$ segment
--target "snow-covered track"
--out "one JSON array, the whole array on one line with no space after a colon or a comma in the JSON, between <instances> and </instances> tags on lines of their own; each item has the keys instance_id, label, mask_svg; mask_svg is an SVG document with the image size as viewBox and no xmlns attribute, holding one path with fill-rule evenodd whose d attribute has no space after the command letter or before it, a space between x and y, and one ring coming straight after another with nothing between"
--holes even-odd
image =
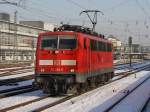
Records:
<instances>
[{"instance_id":1,"label":"snow-covered track","mask_svg":"<svg viewBox=\"0 0 150 112\"><path fill-rule=\"evenodd\" d=\"M1 94L5 94L8 93L19 90L32 87L32 85L27 85L25 86L24 86L13 88L2 90L0 90L0 97L1 95Z\"/></svg>"},{"instance_id":2,"label":"snow-covered track","mask_svg":"<svg viewBox=\"0 0 150 112\"><path fill-rule=\"evenodd\" d=\"M130 68L130 65L129 63L125 63L123 64L119 64L114 66L115 69L118 70L128 68ZM134 66L138 65L138 64L142 62L133 62L131 65Z\"/></svg>"},{"instance_id":3,"label":"snow-covered track","mask_svg":"<svg viewBox=\"0 0 150 112\"><path fill-rule=\"evenodd\" d=\"M67 96L59 100L54 102L41 107L34 110L33 112L40 112L44 110L59 104L68 100L78 95L69 95L71 96Z\"/></svg>"},{"instance_id":4,"label":"snow-covered track","mask_svg":"<svg viewBox=\"0 0 150 112\"><path fill-rule=\"evenodd\" d=\"M150 110L150 107L147 106L150 104L150 96L145 103L141 111L142 112L149 112L148 107Z\"/></svg>"},{"instance_id":5,"label":"snow-covered track","mask_svg":"<svg viewBox=\"0 0 150 112\"><path fill-rule=\"evenodd\" d=\"M34 67L31 66L28 66L24 67L20 67L10 68L0 69L0 72L11 72L24 69L30 69Z\"/></svg>"},{"instance_id":6,"label":"snow-covered track","mask_svg":"<svg viewBox=\"0 0 150 112\"><path fill-rule=\"evenodd\" d=\"M33 79L33 75L29 75L25 76L13 78L0 80L0 86L5 85L9 85L14 84L18 82L29 80Z\"/></svg>"},{"instance_id":7,"label":"snow-covered track","mask_svg":"<svg viewBox=\"0 0 150 112\"><path fill-rule=\"evenodd\" d=\"M110 106L106 109L105 108L104 112L111 112L111 110L115 107L122 101L127 97L132 94L135 90L145 83L146 81L150 79L150 76L148 77L139 84L134 88L130 91L127 91L126 95L125 95L116 102Z\"/></svg>"},{"instance_id":8,"label":"snow-covered track","mask_svg":"<svg viewBox=\"0 0 150 112\"><path fill-rule=\"evenodd\" d=\"M115 76L124 75L124 76L127 75L135 73L143 70L148 69L150 68L150 64L148 64L141 67L138 67L131 69L128 70L123 72L117 73L115 73Z\"/></svg>"},{"instance_id":9,"label":"snow-covered track","mask_svg":"<svg viewBox=\"0 0 150 112\"><path fill-rule=\"evenodd\" d=\"M30 72L33 71L32 68L27 68L25 69L21 69L12 71L8 71L2 72L0 73L0 77L8 76L13 75L24 73Z\"/></svg>"},{"instance_id":10,"label":"snow-covered track","mask_svg":"<svg viewBox=\"0 0 150 112\"><path fill-rule=\"evenodd\" d=\"M17 88L13 90L12 90L5 92L3 90L1 94L0 92L0 99L12 96L24 93L29 92L36 90L36 89L31 86L33 85L28 85L30 86L26 86L21 88Z\"/></svg>"},{"instance_id":11,"label":"snow-covered track","mask_svg":"<svg viewBox=\"0 0 150 112\"><path fill-rule=\"evenodd\" d=\"M45 96L35 99L25 102L19 104L9 107L5 108L0 110L0 112L4 112L18 108L22 106L28 105L29 104L34 103L47 98L51 96L49 95L45 95Z\"/></svg>"}]
</instances>

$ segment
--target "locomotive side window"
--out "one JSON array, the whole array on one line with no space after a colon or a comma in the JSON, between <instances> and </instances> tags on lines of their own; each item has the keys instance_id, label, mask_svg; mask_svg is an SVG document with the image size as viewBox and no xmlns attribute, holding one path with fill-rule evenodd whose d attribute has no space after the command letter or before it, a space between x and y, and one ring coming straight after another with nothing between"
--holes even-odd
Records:
<instances>
[{"instance_id":1,"label":"locomotive side window","mask_svg":"<svg viewBox=\"0 0 150 112\"><path fill-rule=\"evenodd\" d=\"M104 43L104 51L107 51L107 43Z\"/></svg>"},{"instance_id":2,"label":"locomotive side window","mask_svg":"<svg viewBox=\"0 0 150 112\"><path fill-rule=\"evenodd\" d=\"M97 41L95 40L90 40L90 46L91 50L95 51L98 50L97 45Z\"/></svg>"},{"instance_id":3,"label":"locomotive side window","mask_svg":"<svg viewBox=\"0 0 150 112\"><path fill-rule=\"evenodd\" d=\"M94 45L92 44L94 44L93 40L90 40L90 49L93 50L94 49Z\"/></svg>"},{"instance_id":4,"label":"locomotive side window","mask_svg":"<svg viewBox=\"0 0 150 112\"><path fill-rule=\"evenodd\" d=\"M101 42L102 51L105 51L105 46L103 42Z\"/></svg>"},{"instance_id":5,"label":"locomotive side window","mask_svg":"<svg viewBox=\"0 0 150 112\"><path fill-rule=\"evenodd\" d=\"M86 39L84 39L84 49L88 48L86 46Z\"/></svg>"},{"instance_id":6,"label":"locomotive side window","mask_svg":"<svg viewBox=\"0 0 150 112\"><path fill-rule=\"evenodd\" d=\"M41 49L56 49L57 48L57 44L58 38L54 36L52 37L43 37L41 41Z\"/></svg>"},{"instance_id":7,"label":"locomotive side window","mask_svg":"<svg viewBox=\"0 0 150 112\"><path fill-rule=\"evenodd\" d=\"M98 44L98 50L101 51L102 51L102 42L99 41Z\"/></svg>"},{"instance_id":8,"label":"locomotive side window","mask_svg":"<svg viewBox=\"0 0 150 112\"><path fill-rule=\"evenodd\" d=\"M65 36L59 36L59 49L75 49L77 45L77 39L75 37Z\"/></svg>"}]
</instances>

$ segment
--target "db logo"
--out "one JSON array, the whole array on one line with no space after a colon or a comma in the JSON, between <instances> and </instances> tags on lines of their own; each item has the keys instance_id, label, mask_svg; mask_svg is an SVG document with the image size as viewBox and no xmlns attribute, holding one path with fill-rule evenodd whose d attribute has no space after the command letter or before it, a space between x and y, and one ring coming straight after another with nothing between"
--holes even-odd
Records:
<instances>
[{"instance_id":1,"label":"db logo","mask_svg":"<svg viewBox=\"0 0 150 112\"><path fill-rule=\"evenodd\" d=\"M61 60L54 60L53 64L54 62L54 65L61 65Z\"/></svg>"}]
</instances>

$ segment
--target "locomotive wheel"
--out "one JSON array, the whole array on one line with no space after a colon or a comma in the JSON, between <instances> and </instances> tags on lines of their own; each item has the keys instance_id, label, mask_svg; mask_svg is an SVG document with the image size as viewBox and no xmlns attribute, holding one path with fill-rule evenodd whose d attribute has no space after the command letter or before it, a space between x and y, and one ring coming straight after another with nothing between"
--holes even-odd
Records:
<instances>
[{"instance_id":1,"label":"locomotive wheel","mask_svg":"<svg viewBox=\"0 0 150 112\"><path fill-rule=\"evenodd\" d=\"M91 88L95 88L96 87L96 83L95 78L92 78L90 81L90 86Z\"/></svg>"},{"instance_id":2,"label":"locomotive wheel","mask_svg":"<svg viewBox=\"0 0 150 112\"><path fill-rule=\"evenodd\" d=\"M77 92L79 93L87 91L89 86L88 87L88 83L78 83L77 86Z\"/></svg>"},{"instance_id":3,"label":"locomotive wheel","mask_svg":"<svg viewBox=\"0 0 150 112\"><path fill-rule=\"evenodd\" d=\"M67 88L67 94L77 94L78 93L77 88L77 86L75 85L73 86L71 86Z\"/></svg>"},{"instance_id":4,"label":"locomotive wheel","mask_svg":"<svg viewBox=\"0 0 150 112\"><path fill-rule=\"evenodd\" d=\"M55 86L54 83L44 82L42 89L43 89L43 93L54 95L58 94L57 93L55 89L56 84Z\"/></svg>"},{"instance_id":5,"label":"locomotive wheel","mask_svg":"<svg viewBox=\"0 0 150 112\"><path fill-rule=\"evenodd\" d=\"M49 83L47 82L46 81L43 85L42 90L43 88L43 93L50 93L49 88Z\"/></svg>"},{"instance_id":6,"label":"locomotive wheel","mask_svg":"<svg viewBox=\"0 0 150 112\"><path fill-rule=\"evenodd\" d=\"M105 76L106 75L102 74L101 79L101 84L105 84Z\"/></svg>"}]
</instances>

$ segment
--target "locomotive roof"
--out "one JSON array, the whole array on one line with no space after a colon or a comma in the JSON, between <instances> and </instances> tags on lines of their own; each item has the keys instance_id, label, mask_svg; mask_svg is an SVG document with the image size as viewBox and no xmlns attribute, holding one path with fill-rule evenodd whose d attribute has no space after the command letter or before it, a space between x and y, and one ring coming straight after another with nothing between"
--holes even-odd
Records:
<instances>
[{"instance_id":1,"label":"locomotive roof","mask_svg":"<svg viewBox=\"0 0 150 112\"><path fill-rule=\"evenodd\" d=\"M108 39L96 36L83 33L79 32L71 31L57 31L53 32L45 32L38 34L41 35L46 35L44 36L49 35L83 35L83 36L91 39L98 40L105 42L111 43L112 42L108 40Z\"/></svg>"},{"instance_id":2,"label":"locomotive roof","mask_svg":"<svg viewBox=\"0 0 150 112\"><path fill-rule=\"evenodd\" d=\"M101 34L99 34L96 32L94 32L89 28L77 25L71 25L65 24L59 27L54 29L54 32L50 32L42 33L43 35L52 34L64 35L67 34L67 35L78 34L87 35L85 36L91 39L100 40L102 41L112 43L110 41L103 37L105 36Z\"/></svg>"}]
</instances>

